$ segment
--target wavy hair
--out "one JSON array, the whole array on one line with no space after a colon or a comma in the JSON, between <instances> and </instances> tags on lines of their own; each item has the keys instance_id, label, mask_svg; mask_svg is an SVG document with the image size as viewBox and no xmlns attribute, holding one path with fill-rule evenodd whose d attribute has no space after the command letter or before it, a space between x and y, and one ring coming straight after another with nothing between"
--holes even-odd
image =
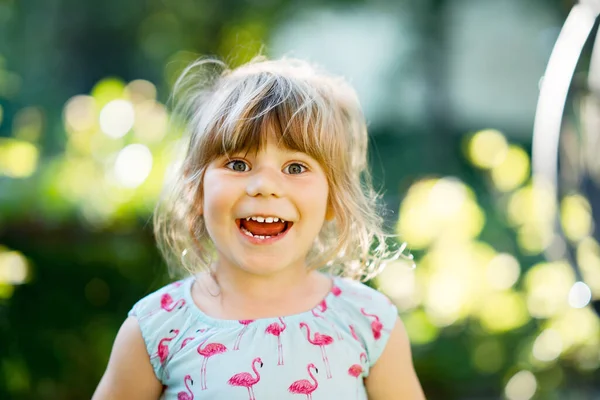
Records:
<instances>
[{"instance_id":1,"label":"wavy hair","mask_svg":"<svg viewBox=\"0 0 600 400\"><path fill-rule=\"evenodd\" d=\"M363 280L372 279L388 261L403 256L404 246L383 231L382 209L378 205L379 196L373 187L367 161L368 138L366 124L356 93L343 78L331 75L305 61L287 58L271 60L258 56L250 62L232 70L222 62L212 59L200 59L187 66L175 83L173 94L175 102L174 117L182 121L187 145L177 167L168 178L154 214L154 229L157 243L172 273L186 272L193 274L206 269L216 259L215 250L199 209L203 198L203 177L207 165L220 156L259 149L266 140L268 131L275 134L281 145L307 154L319 162L328 180L330 197L329 201L335 217L325 222L307 257L307 267L326 269L333 274Z\"/></svg>"}]
</instances>

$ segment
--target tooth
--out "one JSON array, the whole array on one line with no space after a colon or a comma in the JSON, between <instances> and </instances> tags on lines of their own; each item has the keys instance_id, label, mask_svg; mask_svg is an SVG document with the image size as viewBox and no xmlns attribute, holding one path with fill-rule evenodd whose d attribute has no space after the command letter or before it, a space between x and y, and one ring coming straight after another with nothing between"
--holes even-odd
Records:
<instances>
[{"instance_id":1,"label":"tooth","mask_svg":"<svg viewBox=\"0 0 600 400\"><path fill-rule=\"evenodd\" d=\"M250 232L246 230L242 231L248 236L253 237L253 234Z\"/></svg>"},{"instance_id":2,"label":"tooth","mask_svg":"<svg viewBox=\"0 0 600 400\"><path fill-rule=\"evenodd\" d=\"M261 239L265 239L265 236L259 235L258 238Z\"/></svg>"},{"instance_id":3,"label":"tooth","mask_svg":"<svg viewBox=\"0 0 600 400\"><path fill-rule=\"evenodd\" d=\"M247 217L246 220L247 221L251 220L251 217Z\"/></svg>"},{"instance_id":4,"label":"tooth","mask_svg":"<svg viewBox=\"0 0 600 400\"><path fill-rule=\"evenodd\" d=\"M255 216L251 217L252 220L257 221L257 217L253 217Z\"/></svg>"},{"instance_id":5,"label":"tooth","mask_svg":"<svg viewBox=\"0 0 600 400\"><path fill-rule=\"evenodd\" d=\"M267 239L271 238L271 236L264 236L265 239Z\"/></svg>"},{"instance_id":6,"label":"tooth","mask_svg":"<svg viewBox=\"0 0 600 400\"><path fill-rule=\"evenodd\" d=\"M273 218L273 222L278 222L279 220L279 218L275 217Z\"/></svg>"},{"instance_id":7,"label":"tooth","mask_svg":"<svg viewBox=\"0 0 600 400\"><path fill-rule=\"evenodd\" d=\"M274 218L271 217L267 217L265 220L266 223L270 223L274 222Z\"/></svg>"},{"instance_id":8,"label":"tooth","mask_svg":"<svg viewBox=\"0 0 600 400\"><path fill-rule=\"evenodd\" d=\"M256 217L256 221L260 222L258 223L262 223L266 220L262 217Z\"/></svg>"}]
</instances>

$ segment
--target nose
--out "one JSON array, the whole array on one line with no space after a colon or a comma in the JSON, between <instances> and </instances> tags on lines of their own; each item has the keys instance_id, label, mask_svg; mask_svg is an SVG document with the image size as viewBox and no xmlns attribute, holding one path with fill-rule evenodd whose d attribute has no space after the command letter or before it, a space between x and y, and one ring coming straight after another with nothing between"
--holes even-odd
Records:
<instances>
[{"instance_id":1,"label":"nose","mask_svg":"<svg viewBox=\"0 0 600 400\"><path fill-rule=\"evenodd\" d=\"M254 197L260 196L267 197L273 196L276 197L280 197L283 195L283 191L280 172L268 167L262 167L253 171L252 171L246 187L246 191L249 196Z\"/></svg>"}]
</instances>

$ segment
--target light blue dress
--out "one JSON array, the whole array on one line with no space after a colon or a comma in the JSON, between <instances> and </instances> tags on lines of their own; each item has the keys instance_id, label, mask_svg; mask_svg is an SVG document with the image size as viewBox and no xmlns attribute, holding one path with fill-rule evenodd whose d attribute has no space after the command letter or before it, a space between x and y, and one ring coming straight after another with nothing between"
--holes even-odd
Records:
<instances>
[{"instance_id":1,"label":"light blue dress","mask_svg":"<svg viewBox=\"0 0 600 400\"><path fill-rule=\"evenodd\" d=\"M198 308L192 300L191 288L195 278L191 277L171 284L145 297L134 306L128 315L137 317L155 374L165 387L162 399L271 400L312 400L367 399L363 380L382 353L398 315L396 307L381 293L359 282L336 277L332 289L319 305L310 311L282 317L253 320L225 320L209 317Z\"/></svg>"}]
</instances>

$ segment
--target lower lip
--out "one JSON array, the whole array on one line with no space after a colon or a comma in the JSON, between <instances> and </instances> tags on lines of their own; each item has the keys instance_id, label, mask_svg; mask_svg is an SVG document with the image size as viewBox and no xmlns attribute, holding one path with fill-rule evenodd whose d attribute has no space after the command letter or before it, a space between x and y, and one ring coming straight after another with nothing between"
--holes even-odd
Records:
<instances>
[{"instance_id":1,"label":"lower lip","mask_svg":"<svg viewBox=\"0 0 600 400\"><path fill-rule=\"evenodd\" d=\"M242 231L241 227L237 226L237 229L240 235L241 235L248 241L253 244L262 245L266 245L274 243L283 239L292 228L292 222L287 222L290 224L287 229L283 232L275 236L271 236L270 238L261 239L253 236L249 236Z\"/></svg>"}]
</instances>

